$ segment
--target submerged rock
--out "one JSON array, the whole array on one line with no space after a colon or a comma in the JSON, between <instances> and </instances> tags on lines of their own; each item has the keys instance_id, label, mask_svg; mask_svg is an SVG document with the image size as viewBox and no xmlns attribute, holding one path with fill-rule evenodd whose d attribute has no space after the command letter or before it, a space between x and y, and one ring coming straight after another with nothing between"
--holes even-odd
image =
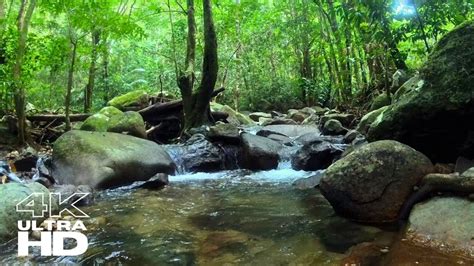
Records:
<instances>
[{"instance_id":1,"label":"submerged rock","mask_svg":"<svg viewBox=\"0 0 474 266\"><path fill-rule=\"evenodd\" d=\"M408 240L416 245L432 248L448 254L466 257L474 259L474 202L467 199L448 197L438 197L430 199L426 202L417 204L411 212L408 225L405 236Z\"/></svg>"},{"instance_id":2,"label":"submerged rock","mask_svg":"<svg viewBox=\"0 0 474 266\"><path fill-rule=\"evenodd\" d=\"M267 138L259 136L252 135L244 132L241 136L242 140L242 155L240 161L241 167L252 170L267 170L277 168L279 160L279 156L278 152L283 147L279 143Z\"/></svg>"},{"instance_id":3,"label":"submerged rock","mask_svg":"<svg viewBox=\"0 0 474 266\"><path fill-rule=\"evenodd\" d=\"M309 189L313 189L319 185L322 175L322 171L318 171L317 174L314 175L306 178L302 178L295 181L294 181L292 185L298 189L303 190Z\"/></svg>"},{"instance_id":4,"label":"submerged rock","mask_svg":"<svg viewBox=\"0 0 474 266\"><path fill-rule=\"evenodd\" d=\"M313 171L328 168L343 152L343 150L330 143L321 141L317 141L305 145L299 150L296 153L293 157L291 162L294 169L297 170Z\"/></svg>"},{"instance_id":5,"label":"submerged rock","mask_svg":"<svg viewBox=\"0 0 474 266\"><path fill-rule=\"evenodd\" d=\"M372 143L362 146L330 166L326 171L321 181L320 186L322 193L331 204L337 213L344 216L357 221L375 223L392 222L397 220L402 205L412 192L415 185L427 174L433 172L433 165L427 157L410 147L395 141L386 140Z\"/></svg>"},{"instance_id":6,"label":"submerged rock","mask_svg":"<svg viewBox=\"0 0 474 266\"><path fill-rule=\"evenodd\" d=\"M419 81L415 82L417 86L413 89L402 94L399 99L386 110L381 115L372 125L368 134L368 140L372 141L384 139L394 139L411 146L423 153L436 162L454 162L459 155L474 159L474 123L470 122L474 120L474 63L474 50L471 46L474 42L474 22L470 21L456 28L444 36L438 43L419 73Z\"/></svg>"},{"instance_id":7,"label":"submerged rock","mask_svg":"<svg viewBox=\"0 0 474 266\"><path fill-rule=\"evenodd\" d=\"M148 179L158 173L167 173L172 174L175 170L175 165L164 149L157 144L153 142L130 136L114 133L87 132L85 131L71 131L62 135L54 144L52 163L52 176L61 184L88 185L94 188L104 189L133 183L135 181L143 181Z\"/></svg>"}]
</instances>

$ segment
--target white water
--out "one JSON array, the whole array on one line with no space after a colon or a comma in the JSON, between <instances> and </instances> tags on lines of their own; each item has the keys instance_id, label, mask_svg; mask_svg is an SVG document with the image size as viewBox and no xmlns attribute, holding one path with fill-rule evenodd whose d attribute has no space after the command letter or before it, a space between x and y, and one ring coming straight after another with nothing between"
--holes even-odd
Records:
<instances>
[{"instance_id":1,"label":"white water","mask_svg":"<svg viewBox=\"0 0 474 266\"><path fill-rule=\"evenodd\" d=\"M276 169L272 170L255 172L251 172L243 170L228 171L224 171L213 173L204 173L204 172L180 174L179 175L169 176L169 183L184 182L198 182L223 179L228 179L231 181L239 182L244 181L267 182L276 183L291 183L298 179L302 178L306 178L318 173L316 172L299 171L288 168L283 169Z\"/></svg>"}]
</instances>

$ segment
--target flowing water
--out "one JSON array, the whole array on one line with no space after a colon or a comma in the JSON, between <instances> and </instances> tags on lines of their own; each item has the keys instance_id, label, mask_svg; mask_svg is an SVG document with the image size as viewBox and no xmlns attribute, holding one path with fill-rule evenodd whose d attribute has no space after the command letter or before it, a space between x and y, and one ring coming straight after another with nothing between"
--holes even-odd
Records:
<instances>
[{"instance_id":1,"label":"flowing water","mask_svg":"<svg viewBox=\"0 0 474 266\"><path fill-rule=\"evenodd\" d=\"M311 175L312 173L285 169L254 173L242 170L222 172L213 174L198 173L170 177L171 186L159 191L120 189L105 191L98 194L94 205L84 208L91 218L86 224L88 228L87 234L90 244L89 249L83 256L77 257L43 258L37 254L23 261L78 263L89 265L102 263L148 265L221 265L225 264L270 265L302 264L323 265L338 265L345 251L350 247L358 243L385 237L388 233L376 228L355 224L335 215L327 201L315 190L302 191L290 186L293 180ZM3 263L17 262L15 243L2 247L6 254L0 258Z\"/></svg>"},{"instance_id":2,"label":"flowing water","mask_svg":"<svg viewBox=\"0 0 474 266\"><path fill-rule=\"evenodd\" d=\"M388 265L450 265L454 263L470 265L464 261L405 245L399 239L398 232L355 223L338 216L317 189L300 190L292 185L295 180L311 176L316 173L292 170L288 159L297 148L286 147L280 155L283 159L276 170L256 172L241 170L225 171L214 173L187 173L181 168L177 176L170 176L170 186L158 191L127 187L99 192L95 196L95 204L82 208L91 218L85 221L89 243L89 251L78 257L41 257L38 250L34 249L31 257L17 258L16 239L0 245L0 264L48 263L95 265L341 265L351 247L364 242L373 242L385 252L390 252ZM182 153L187 151L180 146L169 146L168 151L175 161L179 162ZM392 246L397 246L397 251L393 252Z\"/></svg>"}]
</instances>

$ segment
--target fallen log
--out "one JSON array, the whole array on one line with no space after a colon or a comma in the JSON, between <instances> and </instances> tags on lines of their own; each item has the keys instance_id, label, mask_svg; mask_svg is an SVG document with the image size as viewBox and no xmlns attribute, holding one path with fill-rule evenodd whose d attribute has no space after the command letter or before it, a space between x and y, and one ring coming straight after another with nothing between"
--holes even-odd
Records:
<instances>
[{"instance_id":1,"label":"fallen log","mask_svg":"<svg viewBox=\"0 0 474 266\"><path fill-rule=\"evenodd\" d=\"M174 100L176 101L164 102L165 103L159 102L154 104L143 109L138 111L145 119L148 117L158 115L162 115L166 114L182 112L183 108L183 101L181 100ZM221 88L216 90L212 93L211 97L215 97L216 96L225 90L225 88Z\"/></svg>"},{"instance_id":2,"label":"fallen log","mask_svg":"<svg viewBox=\"0 0 474 266\"><path fill-rule=\"evenodd\" d=\"M61 114L38 114L40 115L35 115L27 116L27 120L28 120L32 122L50 122L54 121L61 122L65 122L65 115ZM91 114L71 114L69 117L71 122L77 122L86 120L87 118L91 116Z\"/></svg>"},{"instance_id":3,"label":"fallen log","mask_svg":"<svg viewBox=\"0 0 474 266\"><path fill-rule=\"evenodd\" d=\"M153 105L147 107L139 111L138 111L144 118L157 115L160 115L172 113L181 112L183 108L183 105L182 100L176 100L178 101L174 101L165 103L157 103Z\"/></svg>"}]
</instances>

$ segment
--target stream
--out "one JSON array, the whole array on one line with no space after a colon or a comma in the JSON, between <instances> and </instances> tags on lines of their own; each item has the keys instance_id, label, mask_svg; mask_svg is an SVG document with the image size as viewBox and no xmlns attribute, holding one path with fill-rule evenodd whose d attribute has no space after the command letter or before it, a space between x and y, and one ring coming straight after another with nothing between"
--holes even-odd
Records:
<instances>
[{"instance_id":1,"label":"stream","mask_svg":"<svg viewBox=\"0 0 474 266\"><path fill-rule=\"evenodd\" d=\"M211 174L201 173L179 175L170 177L171 185L159 191L119 189L104 191L96 195L96 204L82 209L92 218L88 226L89 250L81 257L40 257L37 252L31 257L22 260L46 263L78 263L89 265L108 263L115 264L160 265L221 265L227 263L235 264L272 265L301 264L326 265L338 265L345 251L355 244L381 238L390 237L393 233L383 231L377 228L355 224L335 215L331 207L321 194L311 190L298 190L291 186L295 179L311 176L311 172L295 171L288 168L254 173L242 170L220 172ZM0 258L1 264L18 262L15 242L3 246L4 254Z\"/></svg>"},{"instance_id":2,"label":"stream","mask_svg":"<svg viewBox=\"0 0 474 266\"><path fill-rule=\"evenodd\" d=\"M91 217L86 222L89 247L86 253L78 257L42 257L36 248L30 257L18 258L16 239L1 245L0 264L49 263L93 265L285 265L340 265L351 247L364 242L377 243L385 253L390 252L394 239L399 238L399 231L358 224L336 215L330 205L317 189L301 190L292 185L295 180L312 176L317 172L296 171L291 169L289 157L298 147L287 147L282 151L280 165L276 170L254 172L240 169L213 173L187 173L181 169L177 175L169 177L170 185L158 191L125 187L94 193L95 203L82 209ZM400 255L394 255L395 259L412 265L427 259L428 263L436 261L441 265L449 265L454 260L442 256L433 258L433 253L409 247ZM183 148L178 146L169 146L168 151L175 161L179 161ZM392 261L391 265L399 265Z\"/></svg>"}]
</instances>

